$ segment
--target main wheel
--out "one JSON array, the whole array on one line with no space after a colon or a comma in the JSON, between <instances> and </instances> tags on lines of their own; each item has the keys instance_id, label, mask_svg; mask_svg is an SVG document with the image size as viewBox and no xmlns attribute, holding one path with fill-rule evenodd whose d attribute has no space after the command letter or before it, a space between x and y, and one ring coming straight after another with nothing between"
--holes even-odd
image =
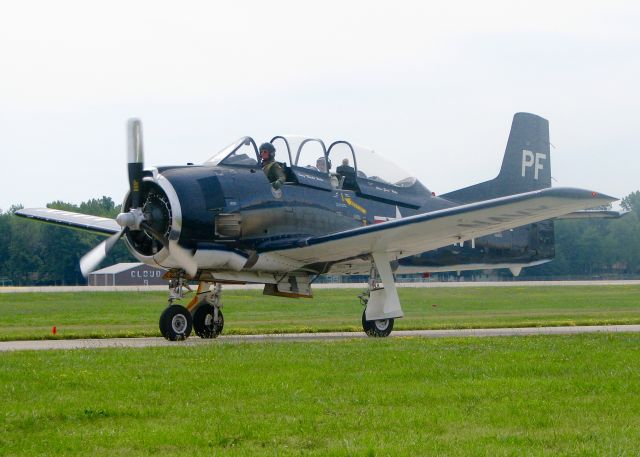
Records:
<instances>
[{"instance_id":1,"label":"main wheel","mask_svg":"<svg viewBox=\"0 0 640 457\"><path fill-rule=\"evenodd\" d=\"M174 341L185 340L190 335L192 328L192 317L190 312L184 307L180 305L171 305L164 310L160 317L159 325L161 333L167 340Z\"/></svg>"},{"instance_id":2,"label":"main wheel","mask_svg":"<svg viewBox=\"0 0 640 457\"><path fill-rule=\"evenodd\" d=\"M385 337L389 336L393 329L394 323L394 318L382 319L370 321L366 319L366 308L362 315L362 326L364 331L368 336L373 337Z\"/></svg>"},{"instance_id":3,"label":"main wheel","mask_svg":"<svg viewBox=\"0 0 640 457\"><path fill-rule=\"evenodd\" d=\"M215 338L221 334L224 326L224 319L222 311L218 308L218 320L214 322L215 310L214 306L207 303L203 303L196 310L193 317L193 325L195 333L202 338Z\"/></svg>"}]
</instances>

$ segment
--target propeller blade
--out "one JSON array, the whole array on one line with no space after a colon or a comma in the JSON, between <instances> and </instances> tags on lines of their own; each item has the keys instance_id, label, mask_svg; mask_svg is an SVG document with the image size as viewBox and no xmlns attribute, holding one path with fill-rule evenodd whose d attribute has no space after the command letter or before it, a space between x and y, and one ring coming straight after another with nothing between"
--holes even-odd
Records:
<instances>
[{"instance_id":1,"label":"propeller blade","mask_svg":"<svg viewBox=\"0 0 640 457\"><path fill-rule=\"evenodd\" d=\"M99 244L86 254L80 259L80 268L83 276L86 277L102 262L108 253L127 229L126 228L111 236L107 239Z\"/></svg>"},{"instance_id":2,"label":"propeller blade","mask_svg":"<svg viewBox=\"0 0 640 457\"><path fill-rule=\"evenodd\" d=\"M179 245L177 241L169 240L152 227L149 223L143 221L140 225L143 229L150 233L154 238L161 242L173 258L188 275L193 277L197 274L198 266L190 250L186 249Z\"/></svg>"},{"instance_id":3,"label":"propeller blade","mask_svg":"<svg viewBox=\"0 0 640 457\"><path fill-rule=\"evenodd\" d=\"M193 277L196 275L198 268L197 262L195 260L190 250L188 250L179 245L177 241L171 240L170 239L169 244L170 249L169 250L171 255L185 272L190 276Z\"/></svg>"},{"instance_id":4,"label":"propeller blade","mask_svg":"<svg viewBox=\"0 0 640 457\"><path fill-rule=\"evenodd\" d=\"M143 155L142 125L140 119L129 119L127 126L128 136L127 135L128 151L128 172L131 200L131 208L140 208L140 189L144 164Z\"/></svg>"}]
</instances>

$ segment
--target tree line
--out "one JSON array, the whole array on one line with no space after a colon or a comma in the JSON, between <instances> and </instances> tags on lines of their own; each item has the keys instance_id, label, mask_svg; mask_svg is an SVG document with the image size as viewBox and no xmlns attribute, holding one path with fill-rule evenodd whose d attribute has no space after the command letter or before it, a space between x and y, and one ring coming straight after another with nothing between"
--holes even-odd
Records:
<instances>
[{"instance_id":1,"label":"tree line","mask_svg":"<svg viewBox=\"0 0 640 457\"><path fill-rule=\"evenodd\" d=\"M79 269L79 259L86 253L106 238L87 232L22 219L13 214L23 206L17 205L11 207L8 211L0 213L0 284L27 285L78 285L87 284ZM110 197L103 196L97 199L91 199L78 205L57 201L46 204L48 208L64 210L105 217L115 218L121 209L121 205L116 205ZM122 242L118 242L101 265L106 266L122 262L136 262Z\"/></svg>"},{"instance_id":2,"label":"tree line","mask_svg":"<svg viewBox=\"0 0 640 457\"><path fill-rule=\"evenodd\" d=\"M552 262L523 270L523 276L551 277L600 278L640 278L640 191L635 191L620 200L622 208L630 213L619 219L561 220L555 222L556 257Z\"/></svg>"},{"instance_id":3,"label":"tree line","mask_svg":"<svg viewBox=\"0 0 640 457\"><path fill-rule=\"evenodd\" d=\"M624 198L620 205L631 213L622 218L613 220L560 220L555 222L556 258L552 262L523 270L522 276L533 278L569 277L578 278L605 278L640 277L640 191L635 191ZM0 212L0 285L74 285L87 284L79 269L79 258L102 241L104 237L81 231L25 220L13 214L22 206L13 206L8 211ZM79 205L58 201L51 202L46 207L105 217L115 218L122 208L109 197L104 196L83 202ZM112 250L102 265L136 261L127 250L123 242L119 242Z\"/></svg>"}]
</instances>

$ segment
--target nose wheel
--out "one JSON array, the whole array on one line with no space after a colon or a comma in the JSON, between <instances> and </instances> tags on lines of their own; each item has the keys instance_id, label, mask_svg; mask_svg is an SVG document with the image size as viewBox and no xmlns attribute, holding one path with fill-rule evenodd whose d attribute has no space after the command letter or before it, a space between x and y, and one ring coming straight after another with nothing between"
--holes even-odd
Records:
<instances>
[{"instance_id":1,"label":"nose wheel","mask_svg":"<svg viewBox=\"0 0 640 457\"><path fill-rule=\"evenodd\" d=\"M163 337L170 341L179 341L186 340L190 335L193 328L193 319L191 311L187 308L174 302L183 298L187 291L191 290L183 274L180 274L179 278L171 280L169 287L169 305L161 314L159 322L160 331Z\"/></svg>"}]
</instances>

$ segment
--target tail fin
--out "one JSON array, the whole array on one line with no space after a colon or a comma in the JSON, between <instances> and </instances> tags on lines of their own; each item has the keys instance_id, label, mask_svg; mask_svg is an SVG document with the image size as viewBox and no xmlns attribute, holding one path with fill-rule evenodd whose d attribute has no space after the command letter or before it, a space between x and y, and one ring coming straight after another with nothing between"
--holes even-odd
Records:
<instances>
[{"instance_id":1,"label":"tail fin","mask_svg":"<svg viewBox=\"0 0 640 457\"><path fill-rule=\"evenodd\" d=\"M515 113L500 172L495 179L441 195L441 197L460 203L467 203L521 193L551 187L551 172L549 130L548 120L533 114L525 113Z\"/></svg>"}]
</instances>

